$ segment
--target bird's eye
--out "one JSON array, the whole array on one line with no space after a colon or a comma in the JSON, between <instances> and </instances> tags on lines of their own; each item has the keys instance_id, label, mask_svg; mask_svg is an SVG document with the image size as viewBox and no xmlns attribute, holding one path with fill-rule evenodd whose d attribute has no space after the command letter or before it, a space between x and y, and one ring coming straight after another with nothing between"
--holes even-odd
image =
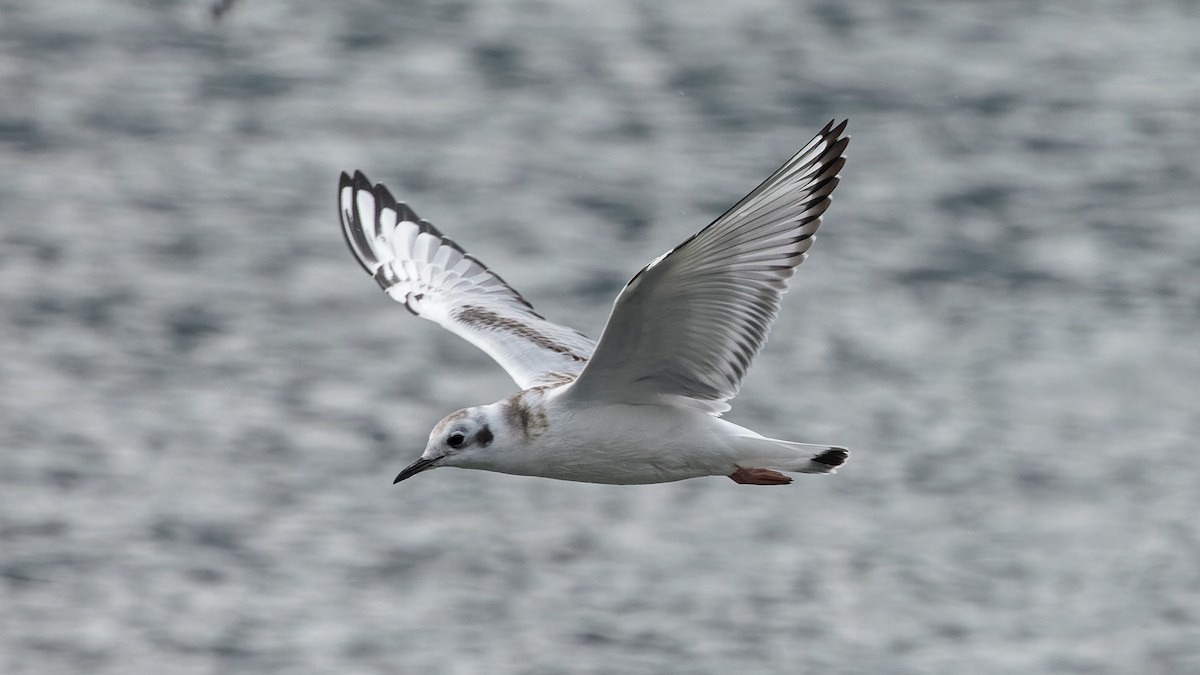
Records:
<instances>
[{"instance_id":1,"label":"bird's eye","mask_svg":"<svg viewBox=\"0 0 1200 675\"><path fill-rule=\"evenodd\" d=\"M461 446L465 441L465 436L460 433L455 433L450 435L447 439L447 444L453 448L457 448Z\"/></svg>"}]
</instances>

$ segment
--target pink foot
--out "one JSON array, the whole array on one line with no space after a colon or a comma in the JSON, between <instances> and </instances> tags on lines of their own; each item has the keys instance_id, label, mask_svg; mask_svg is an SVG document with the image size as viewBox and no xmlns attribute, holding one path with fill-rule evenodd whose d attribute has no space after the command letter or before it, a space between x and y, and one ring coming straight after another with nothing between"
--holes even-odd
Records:
<instances>
[{"instance_id":1,"label":"pink foot","mask_svg":"<svg viewBox=\"0 0 1200 675\"><path fill-rule=\"evenodd\" d=\"M739 466L736 471L729 475L731 479L740 484L765 485L780 485L792 483L792 478L773 470L761 468L744 468Z\"/></svg>"}]
</instances>

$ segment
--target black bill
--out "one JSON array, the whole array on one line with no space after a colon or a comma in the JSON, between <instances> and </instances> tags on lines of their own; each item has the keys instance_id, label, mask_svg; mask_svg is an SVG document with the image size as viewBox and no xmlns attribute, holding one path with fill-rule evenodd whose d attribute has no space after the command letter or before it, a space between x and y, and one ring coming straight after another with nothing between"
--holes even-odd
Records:
<instances>
[{"instance_id":1,"label":"black bill","mask_svg":"<svg viewBox=\"0 0 1200 675\"><path fill-rule=\"evenodd\" d=\"M421 458L400 472L395 479L393 484L398 483L426 470L434 467L440 458L427 459Z\"/></svg>"}]
</instances>

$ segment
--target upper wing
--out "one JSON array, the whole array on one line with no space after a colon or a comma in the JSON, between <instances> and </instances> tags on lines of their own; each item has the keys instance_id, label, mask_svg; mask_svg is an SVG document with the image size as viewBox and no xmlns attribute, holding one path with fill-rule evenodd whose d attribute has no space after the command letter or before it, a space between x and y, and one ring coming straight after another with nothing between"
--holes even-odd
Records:
<instances>
[{"instance_id":1,"label":"upper wing","mask_svg":"<svg viewBox=\"0 0 1200 675\"><path fill-rule=\"evenodd\" d=\"M711 224L637 273L618 297L594 355L572 386L573 396L630 403L675 402L694 406L716 414L728 409L753 358L759 353L795 269L805 258L837 183L849 137L842 137L846 121L835 127L832 122L768 179Z\"/></svg>"},{"instance_id":2,"label":"upper wing","mask_svg":"<svg viewBox=\"0 0 1200 675\"><path fill-rule=\"evenodd\" d=\"M522 388L569 381L581 371L596 343L574 330L550 322L535 312L530 304L494 273L402 203L398 203L381 183L373 186L360 171L352 177L342 172L339 189L339 210L345 239L361 265L392 298L402 303L411 313L433 321L471 342L497 361Z\"/></svg>"}]
</instances>

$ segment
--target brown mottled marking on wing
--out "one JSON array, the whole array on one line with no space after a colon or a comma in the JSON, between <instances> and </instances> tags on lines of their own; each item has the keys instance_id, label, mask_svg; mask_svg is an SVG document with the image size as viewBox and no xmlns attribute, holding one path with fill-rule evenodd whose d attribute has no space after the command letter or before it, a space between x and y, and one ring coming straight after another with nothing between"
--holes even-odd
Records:
<instances>
[{"instance_id":1,"label":"brown mottled marking on wing","mask_svg":"<svg viewBox=\"0 0 1200 675\"><path fill-rule=\"evenodd\" d=\"M586 362L588 358L575 352L569 347L553 340L532 326L519 320L502 316L490 310L477 306L467 305L455 314L457 319L468 326L491 330L501 330L510 332L540 347L565 355L578 362Z\"/></svg>"},{"instance_id":2,"label":"brown mottled marking on wing","mask_svg":"<svg viewBox=\"0 0 1200 675\"><path fill-rule=\"evenodd\" d=\"M566 373L559 371L549 371L543 375L539 380L543 383L537 388L554 388L572 382L576 379L577 374L573 373Z\"/></svg>"}]
</instances>

